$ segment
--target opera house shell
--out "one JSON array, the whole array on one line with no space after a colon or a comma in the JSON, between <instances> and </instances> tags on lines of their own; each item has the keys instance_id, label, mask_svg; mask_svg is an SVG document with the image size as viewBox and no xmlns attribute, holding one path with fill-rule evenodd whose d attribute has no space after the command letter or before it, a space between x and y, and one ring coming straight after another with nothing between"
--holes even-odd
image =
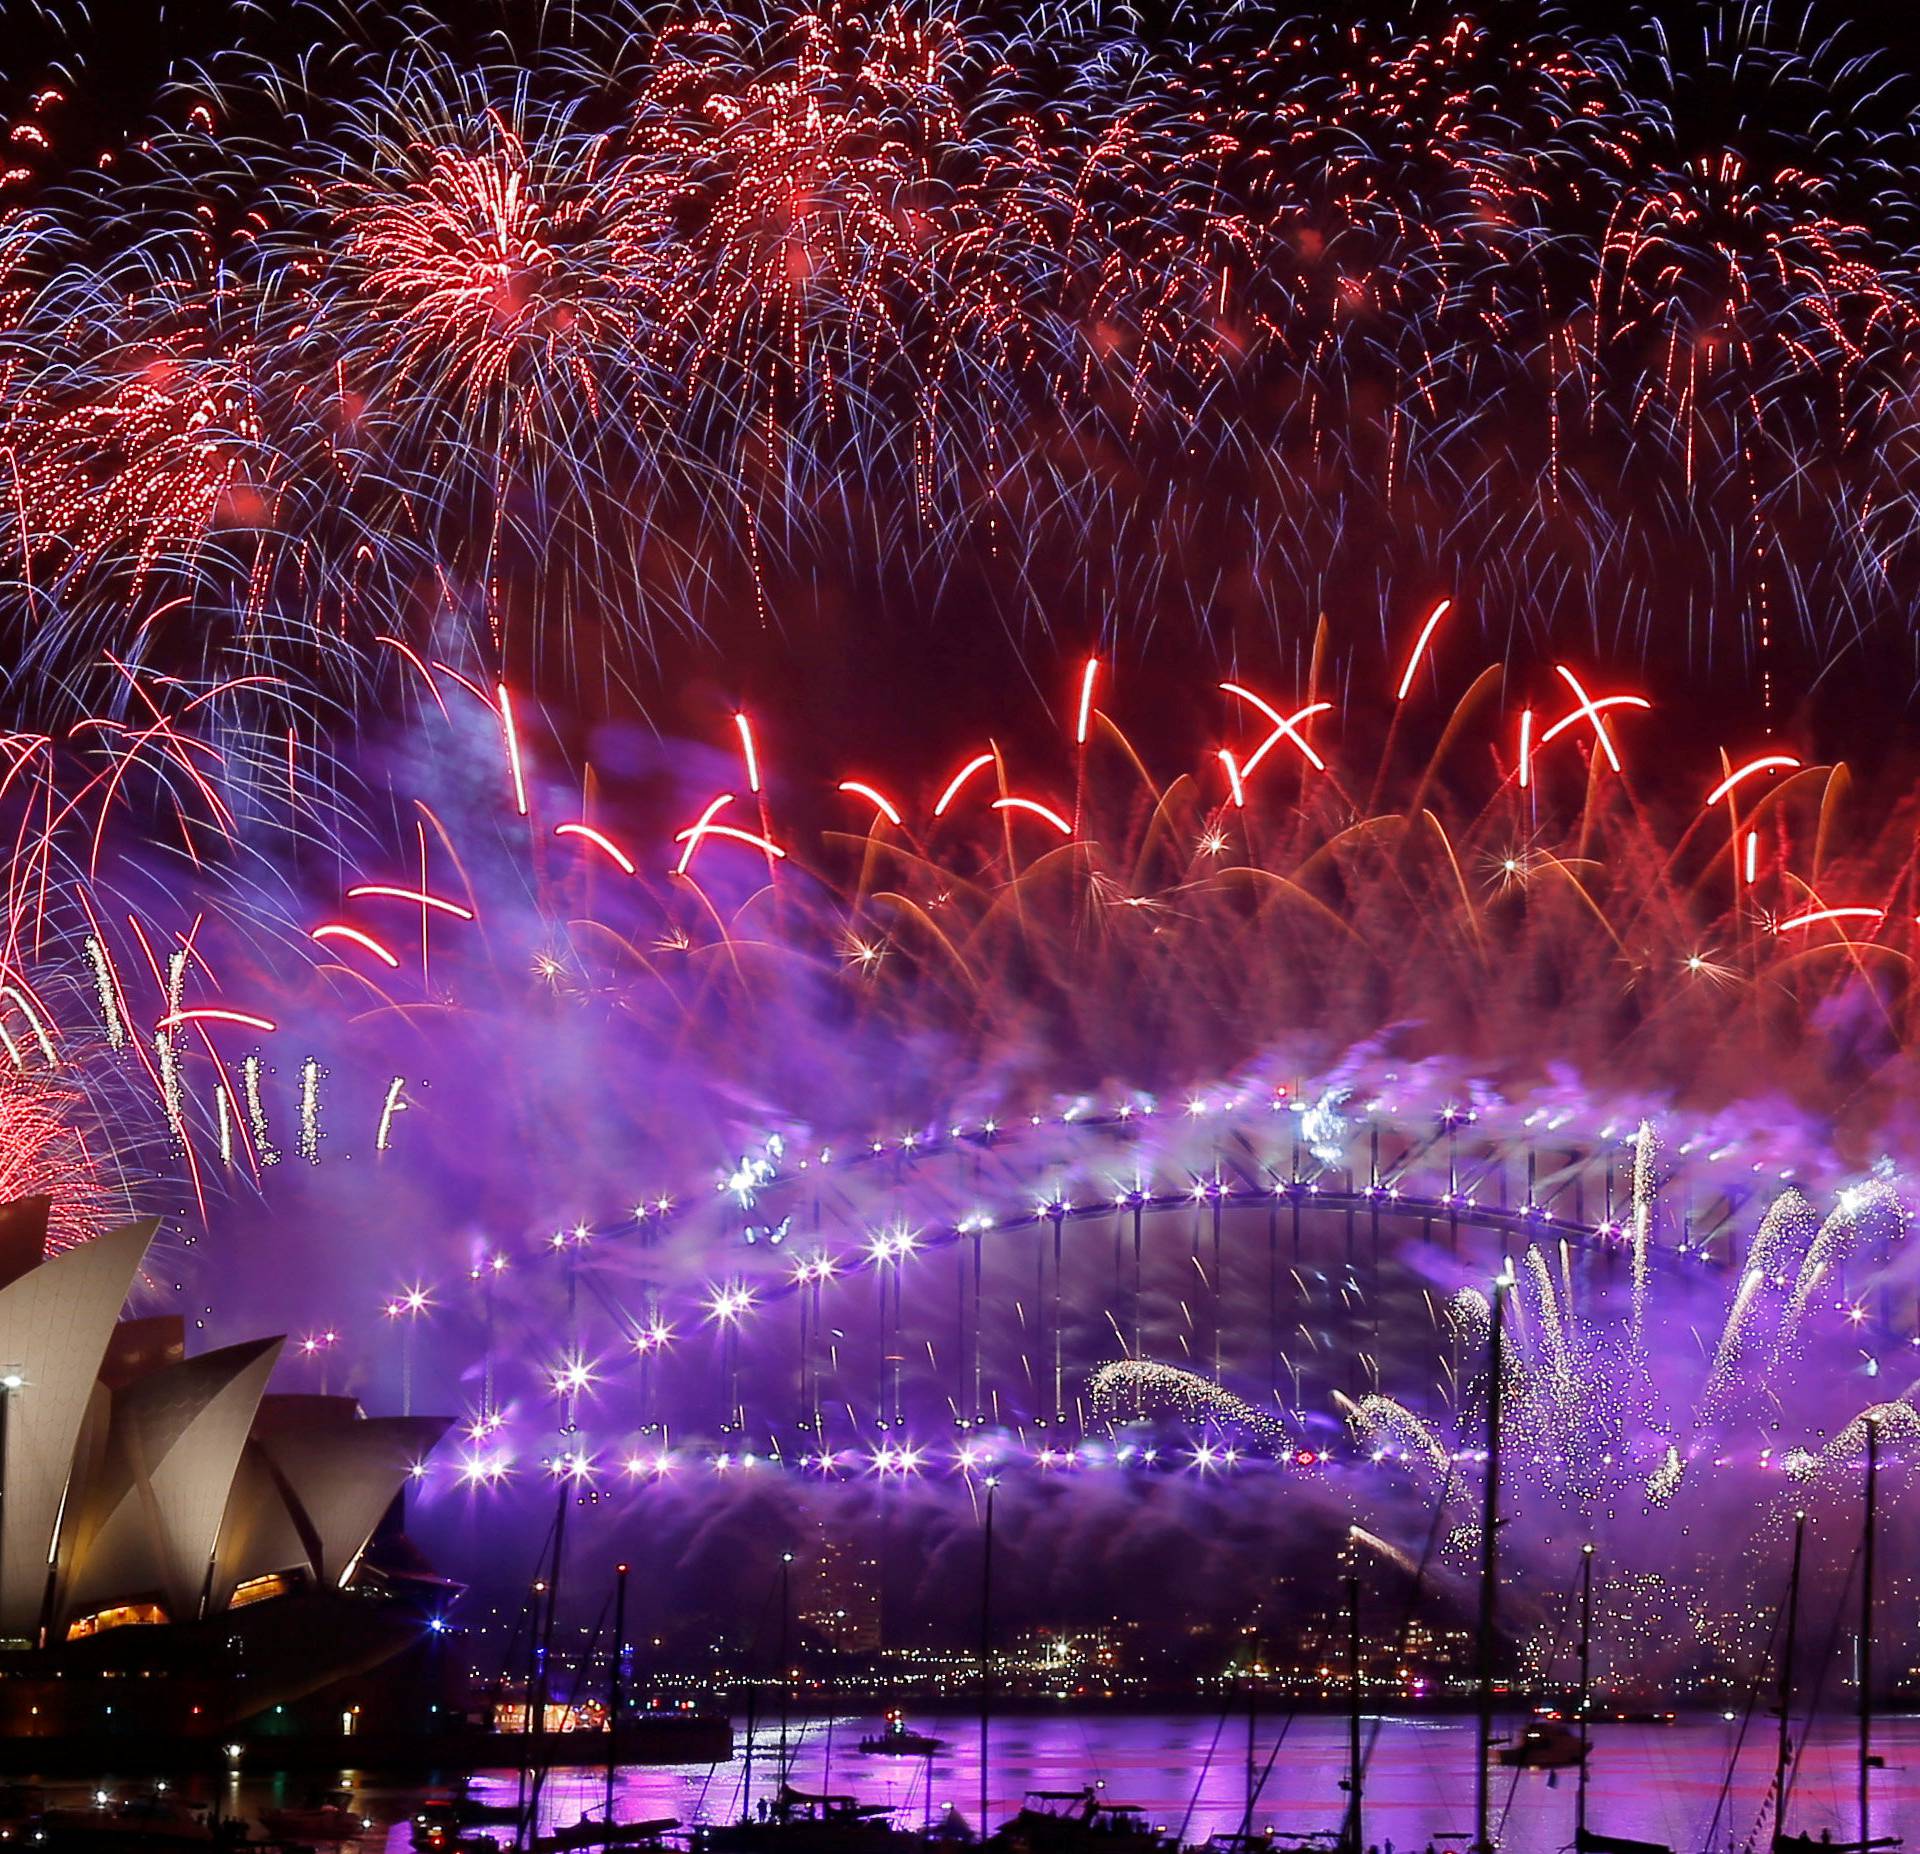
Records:
<instances>
[{"instance_id":1,"label":"opera house shell","mask_svg":"<svg viewBox=\"0 0 1920 1854\"><path fill-rule=\"evenodd\" d=\"M121 1318L158 1223L140 1221L58 1254L46 1254L47 1201L26 1198L0 1206L0 1734L19 1736L162 1730L171 1736L215 1732L377 1664L419 1636L421 1609L367 1559L368 1542L447 1423L439 1418L366 1418L351 1398L268 1394L282 1339L260 1339L187 1357L179 1318Z\"/></svg>"}]
</instances>

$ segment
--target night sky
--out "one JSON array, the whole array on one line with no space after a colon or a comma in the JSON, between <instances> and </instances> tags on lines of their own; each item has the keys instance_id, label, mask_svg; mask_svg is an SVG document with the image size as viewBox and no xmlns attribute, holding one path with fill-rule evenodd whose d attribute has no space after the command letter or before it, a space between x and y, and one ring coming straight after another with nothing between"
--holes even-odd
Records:
<instances>
[{"instance_id":1,"label":"night sky","mask_svg":"<svg viewBox=\"0 0 1920 1854\"><path fill-rule=\"evenodd\" d=\"M1109 477L1092 510L1044 535L1028 558L976 521L958 545L925 552L883 478L852 514L853 534L768 536L757 590L724 560L693 613L666 612L616 587L569 600L559 647L543 582L512 587L516 665L589 724L639 708L666 732L700 731L746 700L871 744L876 761L934 778L952 736L991 727L1003 738L1045 738L1087 650L1110 654L1118 684L1138 692L1131 723L1140 744L1177 757L1211 723L1208 684L1230 672L1305 680L1317 620L1328 626L1322 677L1355 695L1388 680L1424 610L1451 594L1483 660L1504 661L1524 692L1531 663L1558 650L1660 689L1731 736L1791 731L1869 775L1894 744L1918 683L1904 519L1881 515L1886 577L1863 587L1857 567L1822 560L1824 495L1860 458L1809 453L1770 514L1770 541L1793 557L1791 591L1770 568L1775 611L1763 665L1753 577L1737 563L1736 496L1676 514L1677 488L1615 445L1592 451L1590 518L1546 515L1517 566L1512 548L1487 533L1488 519L1547 467L1539 435L1496 412L1426 483L1407 483L1390 511L1377 498L1387 459L1362 445L1351 474L1296 477L1294 499L1265 497L1223 520L1252 490L1248 455L1278 438L1291 376L1275 363L1255 391L1199 435L1205 463L1172 441L1079 463ZM1738 150L1757 175L1802 166L1822 175L1821 208L1862 224L1893 277L1908 277L1920 224L1914 44L1892 8L1861 18L1834 7L1741 12L1704 5L1622 8L1494 7L1472 15L1495 43L1582 47L1640 90L1664 160ZM326 9L134 3L84 15L54 6L11 24L6 68L16 105L47 80L67 90L51 149L17 151L33 175L12 188L22 202L53 202L90 151L182 117L194 97L218 91L235 136L277 133L256 111L238 54L309 66L321 93L344 44L401 48L418 32L453 58L512 60L538 43L617 46L633 26L617 9L427 7L346 15ZM1221 20L1149 8L1141 36L1172 59L1209 32L1250 43L1285 27L1257 7ZM1379 14L1369 31L1403 38L1452 24L1455 10L1416 7ZM1144 501L1170 511L1181 551L1126 525ZM1347 415L1367 419L1376 407L1363 372ZM1887 488L1864 482L1843 492L1886 508ZM1477 69L1497 87L1502 53ZM1067 29L1040 14L1037 38ZM929 709L951 722L929 735Z\"/></svg>"}]
</instances>

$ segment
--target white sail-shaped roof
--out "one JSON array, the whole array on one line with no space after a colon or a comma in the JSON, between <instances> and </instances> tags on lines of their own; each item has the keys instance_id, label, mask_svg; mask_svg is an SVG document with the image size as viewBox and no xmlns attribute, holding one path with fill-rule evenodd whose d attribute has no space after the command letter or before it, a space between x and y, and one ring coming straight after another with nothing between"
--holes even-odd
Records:
<instances>
[{"instance_id":1,"label":"white sail-shaped roof","mask_svg":"<svg viewBox=\"0 0 1920 1854\"><path fill-rule=\"evenodd\" d=\"M237 1469L218 1541L211 1607L217 1611L228 1606L237 1587L247 1581L276 1574L317 1581L317 1542L304 1537L285 1489L254 1440L247 1444Z\"/></svg>"},{"instance_id":2,"label":"white sail-shaped roof","mask_svg":"<svg viewBox=\"0 0 1920 1854\"><path fill-rule=\"evenodd\" d=\"M297 1496L321 1549L320 1576L325 1586L338 1586L353 1568L385 1511L405 1486L413 1470L444 1434L448 1422L440 1418L364 1418L322 1435L289 1431L264 1439L263 1447Z\"/></svg>"},{"instance_id":3,"label":"white sail-shaped roof","mask_svg":"<svg viewBox=\"0 0 1920 1854\"><path fill-rule=\"evenodd\" d=\"M114 1393L105 1459L85 1498L63 1612L70 1617L118 1602L158 1600L175 1621L197 1616L241 1452L283 1341L268 1339L227 1347L154 1370Z\"/></svg>"},{"instance_id":4,"label":"white sail-shaped roof","mask_svg":"<svg viewBox=\"0 0 1920 1854\"><path fill-rule=\"evenodd\" d=\"M46 1625L89 1617L109 1628L129 1618L96 1612L156 1602L178 1622L227 1605L238 1582L270 1572L291 1572L326 1589L347 1581L376 1526L415 1466L445 1432L444 1419L364 1419L352 1399L263 1396L283 1341L269 1338L184 1359L182 1321L155 1315L114 1330L158 1222L146 1220L45 1259L46 1201L23 1199L0 1203L0 1641L35 1642Z\"/></svg>"},{"instance_id":5,"label":"white sail-shaped roof","mask_svg":"<svg viewBox=\"0 0 1920 1854\"><path fill-rule=\"evenodd\" d=\"M443 1418L364 1418L344 1399L287 1399L249 1443L222 1529L214 1591L215 1607L223 1604L237 1584L253 1577L300 1567L323 1587L337 1587L353 1568L384 1512L406 1483L414 1467L442 1437L448 1424Z\"/></svg>"},{"instance_id":6,"label":"white sail-shaped roof","mask_svg":"<svg viewBox=\"0 0 1920 1854\"><path fill-rule=\"evenodd\" d=\"M0 1288L0 1377L17 1377L20 1386L5 1395L4 1480L0 1508L0 1636L32 1639L37 1635L47 1590L51 1554L82 1424L105 1348L159 1222L149 1218L49 1258Z\"/></svg>"}]
</instances>

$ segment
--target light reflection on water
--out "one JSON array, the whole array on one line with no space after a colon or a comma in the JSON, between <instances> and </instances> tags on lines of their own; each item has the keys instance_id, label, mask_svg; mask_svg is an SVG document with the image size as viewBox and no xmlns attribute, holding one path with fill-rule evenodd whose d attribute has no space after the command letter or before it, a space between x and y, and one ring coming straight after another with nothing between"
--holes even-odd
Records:
<instances>
[{"instance_id":1,"label":"light reflection on water","mask_svg":"<svg viewBox=\"0 0 1920 1854\"><path fill-rule=\"evenodd\" d=\"M1247 1785L1247 1723L1243 1717L1062 1713L999 1719L992 1730L991 1797L995 1822L1012 1812L1025 1790L1102 1783L1106 1799L1143 1805L1153 1823L1192 1842L1242 1826ZM1736 1724L1694 1719L1667 1726L1607 1725L1596 1728L1589 1825L1602 1832L1659 1841L1694 1854L1737 1848L1769 1845L1774 1722L1756 1716L1735 1762ZM1400 1851L1464 1846L1472 1829L1474 1725L1469 1717L1369 1720L1365 1826L1367 1843ZM977 1725L961 1718L916 1720L947 1743L931 1760L861 1755L856 1744L877 1718L796 1719L788 1736L792 1782L892 1805L910 1828L952 1805L971 1823L978 1815ZM1345 1723L1318 1715L1293 1721L1262 1717L1255 1726L1256 1827L1295 1837L1336 1828L1344 1805ZM778 1785L778 1730L762 1723L756 1735L752 1793L742 1798L745 1764L627 1769L619 1774L617 1812L624 1820L673 1816L685 1823L731 1819ZM1852 1840L1857 1819L1854 1738L1846 1722L1815 1731L1801 1757L1789 1804L1790 1828ZM1574 1773L1496 1771L1492 1791L1503 1847L1524 1854L1561 1849L1572 1842ZM1887 1763L1873 1778L1873 1831L1920 1843L1920 1716L1877 1721L1876 1747ZM604 1774L556 1770L543 1798L543 1823L571 1823L603 1800ZM475 1780L475 1795L511 1800L516 1779L500 1774ZM403 1823L387 1841L394 1854L408 1846Z\"/></svg>"}]
</instances>

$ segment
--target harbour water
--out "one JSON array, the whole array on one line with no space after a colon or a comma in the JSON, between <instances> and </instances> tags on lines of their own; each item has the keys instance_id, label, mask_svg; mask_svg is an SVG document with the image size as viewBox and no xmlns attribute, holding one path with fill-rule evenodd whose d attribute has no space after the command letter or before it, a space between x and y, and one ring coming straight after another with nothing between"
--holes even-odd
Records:
<instances>
[{"instance_id":1,"label":"harbour water","mask_svg":"<svg viewBox=\"0 0 1920 1854\"><path fill-rule=\"evenodd\" d=\"M1060 1712L995 1720L990 1791L994 1820L1005 1819L1029 1788L1065 1789L1096 1781L1107 1799L1142 1805L1152 1822L1192 1843L1241 1827L1246 1807L1248 1744L1245 1717ZM1589 1821L1602 1832L1659 1841L1690 1854L1767 1846L1774 1721L1757 1714L1746 1724L1695 1716L1667 1725L1611 1724L1596 1727ZM1474 1725L1466 1716L1368 1719L1366 1839L1381 1849L1463 1848L1472 1830ZM881 1723L875 1717L796 1718L787 1735L791 1782L893 1806L908 1827L953 1806L971 1823L978 1815L977 1724L957 1717L915 1720L946 1743L931 1759L862 1755L857 1742ZM1262 1716L1254 1731L1255 1826L1292 1839L1334 1829L1344 1806L1345 1723L1339 1718ZM734 1819L779 1782L779 1730L763 1720L756 1731L751 1793L743 1794L745 1759L719 1766L629 1769L616 1779L617 1810L626 1819L676 1816L683 1824ZM1855 1741L1848 1721L1814 1731L1799 1757L1788 1809L1793 1829L1850 1841L1857 1826ZM1519 1854L1548 1854L1573 1840L1574 1774L1497 1770L1492 1791L1502 1846ZM1920 1714L1876 1721L1876 1748L1887 1766L1873 1773L1873 1831L1920 1845ZM542 1818L567 1824L604 1797L604 1773L558 1770L548 1778ZM359 1794L368 1815L391 1826L383 1845L394 1854L408 1847L406 1813L413 1796L367 1784ZM474 1794L512 1800L512 1773L477 1778Z\"/></svg>"}]
</instances>

